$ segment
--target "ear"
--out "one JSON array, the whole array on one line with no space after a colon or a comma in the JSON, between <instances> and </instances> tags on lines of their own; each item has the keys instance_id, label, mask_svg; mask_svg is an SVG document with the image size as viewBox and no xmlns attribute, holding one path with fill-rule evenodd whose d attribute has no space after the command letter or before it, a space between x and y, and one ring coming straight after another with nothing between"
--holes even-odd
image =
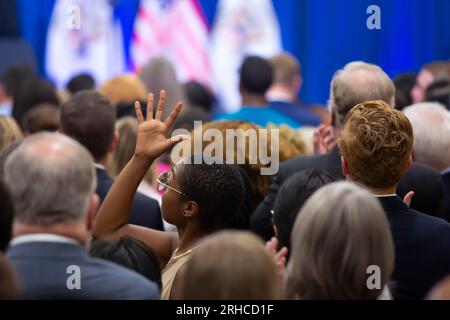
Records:
<instances>
[{"instance_id":1,"label":"ear","mask_svg":"<svg viewBox=\"0 0 450 320\"><path fill-rule=\"evenodd\" d=\"M406 165L405 173L410 170L412 166L414 161L413 160L413 154L410 154L408 161Z\"/></svg>"},{"instance_id":2,"label":"ear","mask_svg":"<svg viewBox=\"0 0 450 320\"><path fill-rule=\"evenodd\" d=\"M119 134L117 130L115 130L111 144L109 150L110 153L112 153L117 147L119 139Z\"/></svg>"},{"instance_id":3,"label":"ear","mask_svg":"<svg viewBox=\"0 0 450 320\"><path fill-rule=\"evenodd\" d=\"M86 224L88 232L89 231L93 230L94 226L95 217L98 209L99 208L100 200L99 196L95 193L91 196L87 214L87 219Z\"/></svg>"},{"instance_id":4,"label":"ear","mask_svg":"<svg viewBox=\"0 0 450 320\"><path fill-rule=\"evenodd\" d=\"M187 218L191 218L197 215L199 211L199 209L198 204L194 201L187 201L186 205L184 207L183 216Z\"/></svg>"},{"instance_id":5,"label":"ear","mask_svg":"<svg viewBox=\"0 0 450 320\"><path fill-rule=\"evenodd\" d=\"M347 160L342 156L341 157L341 168L343 173L346 178L349 177L351 177L350 171Z\"/></svg>"},{"instance_id":6,"label":"ear","mask_svg":"<svg viewBox=\"0 0 450 320\"><path fill-rule=\"evenodd\" d=\"M294 79L292 86L292 90L297 94L299 92L300 92L303 82L303 78L299 75L297 75Z\"/></svg>"}]
</instances>

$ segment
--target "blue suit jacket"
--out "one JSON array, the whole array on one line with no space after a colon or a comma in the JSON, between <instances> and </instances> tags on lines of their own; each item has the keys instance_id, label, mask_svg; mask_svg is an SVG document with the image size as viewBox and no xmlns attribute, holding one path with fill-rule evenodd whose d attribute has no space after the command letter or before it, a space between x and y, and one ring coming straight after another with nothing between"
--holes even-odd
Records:
<instances>
[{"instance_id":1,"label":"blue suit jacket","mask_svg":"<svg viewBox=\"0 0 450 320\"><path fill-rule=\"evenodd\" d=\"M282 101L270 101L270 107L271 107L279 112L292 119L302 126L311 126L315 127L320 125L322 123L322 119L318 115L314 113L309 109L307 105L299 104L295 104Z\"/></svg>"},{"instance_id":2,"label":"blue suit jacket","mask_svg":"<svg viewBox=\"0 0 450 320\"><path fill-rule=\"evenodd\" d=\"M137 192L133 201L131 217L129 223L162 231L164 230L160 208L157 201ZM96 192L99 196L102 203L114 181L105 170L96 168L98 182Z\"/></svg>"},{"instance_id":3,"label":"blue suit jacket","mask_svg":"<svg viewBox=\"0 0 450 320\"><path fill-rule=\"evenodd\" d=\"M450 274L450 224L441 219L427 215L407 207L400 198L392 196L379 198L388 218L394 242L395 250L395 268L392 278L393 284L392 291L395 298L400 299L423 299L426 294L441 280Z\"/></svg>"},{"instance_id":4,"label":"blue suit jacket","mask_svg":"<svg viewBox=\"0 0 450 320\"><path fill-rule=\"evenodd\" d=\"M46 242L29 242L11 246L7 252L7 256L18 276L23 292L23 299L143 299L147 300L154 299L160 299L160 294L157 285L138 274L114 263L89 256L85 248L80 245L66 243ZM69 289L67 283L69 277L75 273L68 273L69 266L78 266L80 271L80 289Z\"/></svg>"}]
</instances>

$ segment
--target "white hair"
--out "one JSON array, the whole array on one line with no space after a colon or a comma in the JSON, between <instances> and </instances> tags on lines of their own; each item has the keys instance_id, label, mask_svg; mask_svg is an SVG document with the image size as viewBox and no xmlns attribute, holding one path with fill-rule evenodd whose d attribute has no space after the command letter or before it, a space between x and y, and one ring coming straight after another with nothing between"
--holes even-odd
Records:
<instances>
[{"instance_id":1,"label":"white hair","mask_svg":"<svg viewBox=\"0 0 450 320\"><path fill-rule=\"evenodd\" d=\"M4 181L11 193L15 208L15 219L20 222L45 227L58 223L69 223L81 220L87 211L91 197L96 187L96 177L93 159L89 152L77 142L66 136L56 133L41 133L29 137L6 159Z\"/></svg>"},{"instance_id":2,"label":"white hair","mask_svg":"<svg viewBox=\"0 0 450 320\"><path fill-rule=\"evenodd\" d=\"M412 105L402 110L412 124L414 137L413 152L416 161L429 165L440 171L450 167L450 113L442 104L431 102L427 102Z\"/></svg>"}]
</instances>

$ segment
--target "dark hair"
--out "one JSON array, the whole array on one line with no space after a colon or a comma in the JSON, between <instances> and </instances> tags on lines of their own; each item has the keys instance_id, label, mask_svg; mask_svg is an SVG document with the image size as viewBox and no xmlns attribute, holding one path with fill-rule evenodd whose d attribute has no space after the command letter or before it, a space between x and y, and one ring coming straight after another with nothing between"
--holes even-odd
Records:
<instances>
[{"instance_id":1,"label":"dark hair","mask_svg":"<svg viewBox=\"0 0 450 320\"><path fill-rule=\"evenodd\" d=\"M130 236L123 236L119 241L105 240L93 240L90 250L90 255L102 259L114 262L118 264L134 271L144 276L148 279L156 283L161 290L162 285L161 280L161 272L158 258L152 249L147 246L142 241Z\"/></svg>"},{"instance_id":2,"label":"dark hair","mask_svg":"<svg viewBox=\"0 0 450 320\"><path fill-rule=\"evenodd\" d=\"M256 94L265 94L270 87L272 83L273 79L273 71L271 66L269 62L262 58L254 56L250 56L245 59L242 65L240 72L240 84L241 88L251 93Z\"/></svg>"},{"instance_id":3,"label":"dark hair","mask_svg":"<svg viewBox=\"0 0 450 320\"><path fill-rule=\"evenodd\" d=\"M0 180L2 180L4 175L4 168L6 161L10 154L14 151L20 146L23 141L23 139L19 139L21 140L17 140L1 150L0 153Z\"/></svg>"},{"instance_id":4,"label":"dark hair","mask_svg":"<svg viewBox=\"0 0 450 320\"><path fill-rule=\"evenodd\" d=\"M6 69L3 74L1 80L2 85L5 90L6 94L10 97L15 97L20 86L28 79L36 77L34 69L30 65L24 64L17 64L19 65L14 65Z\"/></svg>"},{"instance_id":5,"label":"dark hair","mask_svg":"<svg viewBox=\"0 0 450 320\"><path fill-rule=\"evenodd\" d=\"M8 191L2 182L0 180L0 206L1 204L0 213L0 251L4 252L8 246L9 242L11 238L12 226L14 214L14 209L12 200Z\"/></svg>"},{"instance_id":6,"label":"dark hair","mask_svg":"<svg viewBox=\"0 0 450 320\"><path fill-rule=\"evenodd\" d=\"M211 92L204 86L200 83L196 81L188 81L183 87L188 100L191 105L201 107L208 112L210 111L214 102L214 98Z\"/></svg>"},{"instance_id":7,"label":"dark hair","mask_svg":"<svg viewBox=\"0 0 450 320\"><path fill-rule=\"evenodd\" d=\"M89 74L80 74L75 76L70 79L66 86L67 90L72 94L74 94L80 91L85 90L91 90L95 89L96 84L94 78Z\"/></svg>"},{"instance_id":8,"label":"dark hair","mask_svg":"<svg viewBox=\"0 0 450 320\"><path fill-rule=\"evenodd\" d=\"M26 112L30 110L37 105L47 103L57 105L59 105L59 99L56 93L55 88L52 83L46 80L38 78L32 78L24 82L19 88L14 97L14 101L13 110L12 114L18 124L22 126L23 118Z\"/></svg>"},{"instance_id":9,"label":"dark hair","mask_svg":"<svg viewBox=\"0 0 450 320\"><path fill-rule=\"evenodd\" d=\"M427 87L425 94L425 100L429 102L436 102L440 103L445 106L449 111L450 109L450 82L446 80L439 80L441 81L436 81Z\"/></svg>"},{"instance_id":10,"label":"dark hair","mask_svg":"<svg viewBox=\"0 0 450 320\"><path fill-rule=\"evenodd\" d=\"M99 93L93 90L84 90L77 93L61 106L60 126L63 133L75 139L88 149L97 161L106 156L113 140L115 128L116 113L110 102L103 96Z\"/></svg>"},{"instance_id":11,"label":"dark hair","mask_svg":"<svg viewBox=\"0 0 450 320\"><path fill-rule=\"evenodd\" d=\"M416 81L417 73L403 73L396 76L393 81L395 88L395 108L402 111L405 107L409 106L413 103L411 94L411 90L414 88Z\"/></svg>"},{"instance_id":12,"label":"dark hair","mask_svg":"<svg viewBox=\"0 0 450 320\"><path fill-rule=\"evenodd\" d=\"M236 167L232 165L222 164L207 164L212 162L192 156L190 164L184 163L179 171L178 180L182 189L189 197L199 205L199 221L204 231L209 232L230 228L236 224L236 218L242 205L244 189L241 175Z\"/></svg>"},{"instance_id":13,"label":"dark hair","mask_svg":"<svg viewBox=\"0 0 450 320\"><path fill-rule=\"evenodd\" d=\"M23 117L22 125L24 132L31 134L42 131L50 131L54 132L58 130L59 126L59 110L57 106L49 104L41 104L34 107L26 113Z\"/></svg>"},{"instance_id":14,"label":"dark hair","mask_svg":"<svg viewBox=\"0 0 450 320\"><path fill-rule=\"evenodd\" d=\"M279 247L286 247L290 250L290 243L291 231L297 216L304 204L314 192L323 186L334 181L334 178L325 170L307 169L296 173L283 182L275 198L273 210L273 221L275 226L277 227L279 243Z\"/></svg>"}]
</instances>

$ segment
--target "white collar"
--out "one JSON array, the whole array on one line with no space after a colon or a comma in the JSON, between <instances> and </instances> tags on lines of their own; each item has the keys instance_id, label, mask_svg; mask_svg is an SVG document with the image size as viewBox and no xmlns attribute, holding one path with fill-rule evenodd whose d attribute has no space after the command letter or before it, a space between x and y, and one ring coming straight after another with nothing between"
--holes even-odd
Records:
<instances>
[{"instance_id":1,"label":"white collar","mask_svg":"<svg viewBox=\"0 0 450 320\"><path fill-rule=\"evenodd\" d=\"M102 165L98 163L94 163L94 167L98 169L100 169L106 171L106 170L105 166Z\"/></svg>"},{"instance_id":2,"label":"white collar","mask_svg":"<svg viewBox=\"0 0 450 320\"><path fill-rule=\"evenodd\" d=\"M393 197L397 197L397 194L390 194L386 195L373 195L378 198Z\"/></svg>"},{"instance_id":3,"label":"white collar","mask_svg":"<svg viewBox=\"0 0 450 320\"><path fill-rule=\"evenodd\" d=\"M27 234L18 236L11 240L10 245L11 246L12 246L25 243L36 242L42 242L63 243L80 245L80 242L72 238L54 234L42 233L36 233L34 234Z\"/></svg>"},{"instance_id":4,"label":"white collar","mask_svg":"<svg viewBox=\"0 0 450 320\"><path fill-rule=\"evenodd\" d=\"M446 169L442 171L441 170L441 175L444 175L450 172L450 167Z\"/></svg>"}]
</instances>

